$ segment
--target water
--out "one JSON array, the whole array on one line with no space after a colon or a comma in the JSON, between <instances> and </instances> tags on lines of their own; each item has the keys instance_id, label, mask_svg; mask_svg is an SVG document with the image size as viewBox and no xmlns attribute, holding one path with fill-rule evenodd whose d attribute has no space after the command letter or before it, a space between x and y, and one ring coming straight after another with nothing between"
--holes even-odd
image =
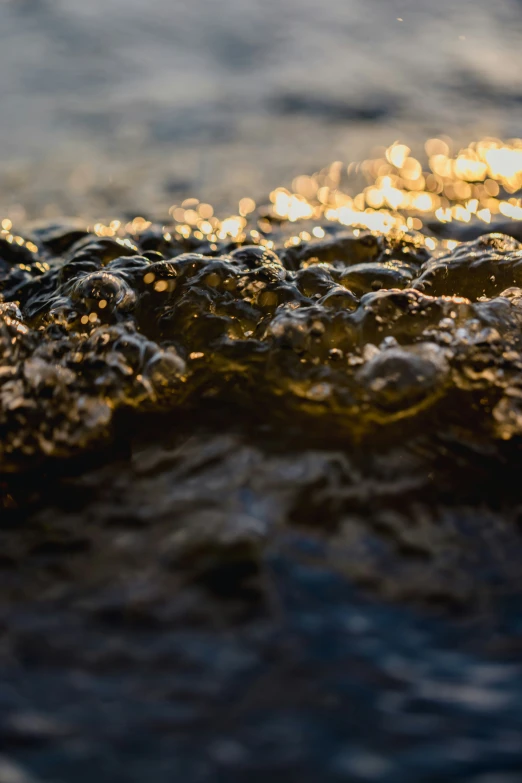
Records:
<instances>
[{"instance_id":1,"label":"water","mask_svg":"<svg viewBox=\"0 0 522 783\"><path fill-rule=\"evenodd\" d=\"M303 0L225 0L216 6L204 0L189 3L152 0L145 5L135 0L13 0L0 3L1 205L20 203L32 214L59 213L119 216L124 209L138 214L162 209L192 194L234 210L238 197L258 197L302 172L311 172L335 159L347 161L367 156L375 144L389 144L398 138L415 143L444 132L463 143L486 134L520 136L522 113L521 12L517 0L436 1L332 0L326 4Z\"/></svg>"},{"instance_id":2,"label":"water","mask_svg":"<svg viewBox=\"0 0 522 783\"><path fill-rule=\"evenodd\" d=\"M6 221L0 233L0 395L1 457L0 506L0 783L84 783L251 782L517 783L522 765L520 574L521 301L520 244L509 237L456 246L404 232L404 219L395 217L390 237L329 237L350 225L299 223L310 234L294 243L296 226L252 222L260 239L279 253L233 251L244 227L214 224L215 240L126 219L138 214L159 215L191 194L235 212L241 195L263 200L272 188L337 159L358 159L401 137L415 149L428 136L448 134L459 144L487 134L521 136L520 4L373 0L191 3L14 0L0 4L0 206ZM118 226L99 224L90 236L80 227L28 229L24 217L64 215L124 219ZM447 238L474 237L488 228L480 220L435 226ZM507 221L515 206L501 212L504 231L520 237L520 225ZM163 259L198 250L219 258ZM498 208L512 179L499 174ZM492 199L479 187L476 198L485 210ZM280 216L296 206L283 194Z\"/></svg>"}]
</instances>

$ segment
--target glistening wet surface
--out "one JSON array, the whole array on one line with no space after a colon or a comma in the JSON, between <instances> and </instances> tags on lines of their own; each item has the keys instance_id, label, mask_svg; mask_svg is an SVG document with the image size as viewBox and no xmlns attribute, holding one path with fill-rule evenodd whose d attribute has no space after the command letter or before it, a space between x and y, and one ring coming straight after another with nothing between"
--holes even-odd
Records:
<instances>
[{"instance_id":1,"label":"glistening wet surface","mask_svg":"<svg viewBox=\"0 0 522 783\"><path fill-rule=\"evenodd\" d=\"M516 781L521 766L520 565L520 491L522 255L517 221L503 221L504 233L491 233L484 216L438 224L443 231L476 233L471 241L441 239L407 228L413 214L361 211L352 221L392 220L387 234L346 226L319 204L278 190L271 208L215 223L155 225L141 218L128 224L97 225L94 232L70 222L28 227L17 235L6 221L2 233L2 420L2 701L0 774L6 780L141 780L233 781L252 780ZM323 212L322 218L283 221L277 210L294 205Z\"/></svg>"},{"instance_id":2,"label":"glistening wet surface","mask_svg":"<svg viewBox=\"0 0 522 783\"><path fill-rule=\"evenodd\" d=\"M521 133L520 3L513 0L391 2L380 0L190 2L115 0L15 0L0 3L0 580L0 783L92 783L294 781L413 783L516 783L522 767L522 672L520 660L522 273L522 148Z\"/></svg>"}]
</instances>

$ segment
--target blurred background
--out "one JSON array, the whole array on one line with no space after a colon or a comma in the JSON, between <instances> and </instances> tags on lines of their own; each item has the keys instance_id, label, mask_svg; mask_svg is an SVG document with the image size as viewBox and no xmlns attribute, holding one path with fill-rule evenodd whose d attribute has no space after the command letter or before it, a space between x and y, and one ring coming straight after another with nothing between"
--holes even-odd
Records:
<instances>
[{"instance_id":1,"label":"blurred background","mask_svg":"<svg viewBox=\"0 0 522 783\"><path fill-rule=\"evenodd\" d=\"M506 138L522 134L522 3L518 0L283 0L147 0L0 0L0 209L15 218L72 214L94 217L129 214L163 214L170 205L190 195L206 199L225 210L236 208L238 199L247 195L257 199L301 173L310 173L336 159L348 162L370 155L375 147L401 139L416 149L428 136L446 134L462 144L487 134Z\"/></svg>"}]
</instances>

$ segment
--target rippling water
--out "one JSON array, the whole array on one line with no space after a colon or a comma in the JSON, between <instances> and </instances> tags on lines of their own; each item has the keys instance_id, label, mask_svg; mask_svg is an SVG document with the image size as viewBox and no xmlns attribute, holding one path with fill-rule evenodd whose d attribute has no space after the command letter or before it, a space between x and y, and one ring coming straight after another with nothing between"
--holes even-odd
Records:
<instances>
[{"instance_id":1,"label":"rippling water","mask_svg":"<svg viewBox=\"0 0 522 783\"><path fill-rule=\"evenodd\" d=\"M128 210L138 212L172 203L179 196L196 195L232 207L241 195L259 196L297 174L312 171L334 159L349 160L368 155L375 143L389 144L399 137L409 142L445 132L464 142L487 133L505 137L521 135L522 103L521 5L515 0L436 0L393 0L333 0L327 3L298 0L225 0L216 7L207 1L151 0L146 5L136 0L14 0L0 3L0 99L3 107L0 130L2 205L18 200L32 212L53 211L97 215Z\"/></svg>"}]
</instances>

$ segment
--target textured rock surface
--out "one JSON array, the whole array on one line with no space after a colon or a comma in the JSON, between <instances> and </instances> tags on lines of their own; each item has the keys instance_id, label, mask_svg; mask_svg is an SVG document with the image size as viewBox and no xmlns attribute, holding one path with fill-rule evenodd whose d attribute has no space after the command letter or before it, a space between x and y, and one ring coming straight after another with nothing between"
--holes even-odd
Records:
<instances>
[{"instance_id":1,"label":"textured rock surface","mask_svg":"<svg viewBox=\"0 0 522 783\"><path fill-rule=\"evenodd\" d=\"M110 438L117 412L175 410L198 405L202 397L248 412L264 400L267 425L275 416L304 417L301 429L315 428L305 417L321 417L321 430L344 428L346 437L359 439L373 433L375 423L389 427L398 419L416 421L429 407L432 422L442 416L447 432L467 415L471 434L506 439L518 433L516 412L520 390L522 295L520 271L522 247L514 238L494 233L460 245L452 252L429 257L425 249L403 235L387 238L339 236L277 253L263 246L207 245L185 253L182 238L152 231L140 242L139 237L110 239L64 230L62 237L56 229L36 235L40 245L4 243L1 316L2 372L0 378L2 440L0 454L4 470L12 470L46 456L71 456ZM358 263L367 252L374 260Z\"/></svg>"},{"instance_id":2,"label":"textured rock surface","mask_svg":"<svg viewBox=\"0 0 522 783\"><path fill-rule=\"evenodd\" d=\"M428 251L420 236L329 235L323 240L286 248L283 228L274 248L198 245L153 228L139 236L105 239L56 225L26 236L30 246L5 241L1 256L0 483L1 658L0 779L143 781L341 780L416 781L515 781L522 762L520 580L520 437L522 425L522 291L519 271L522 245L508 236L490 235L446 251Z\"/></svg>"}]
</instances>

